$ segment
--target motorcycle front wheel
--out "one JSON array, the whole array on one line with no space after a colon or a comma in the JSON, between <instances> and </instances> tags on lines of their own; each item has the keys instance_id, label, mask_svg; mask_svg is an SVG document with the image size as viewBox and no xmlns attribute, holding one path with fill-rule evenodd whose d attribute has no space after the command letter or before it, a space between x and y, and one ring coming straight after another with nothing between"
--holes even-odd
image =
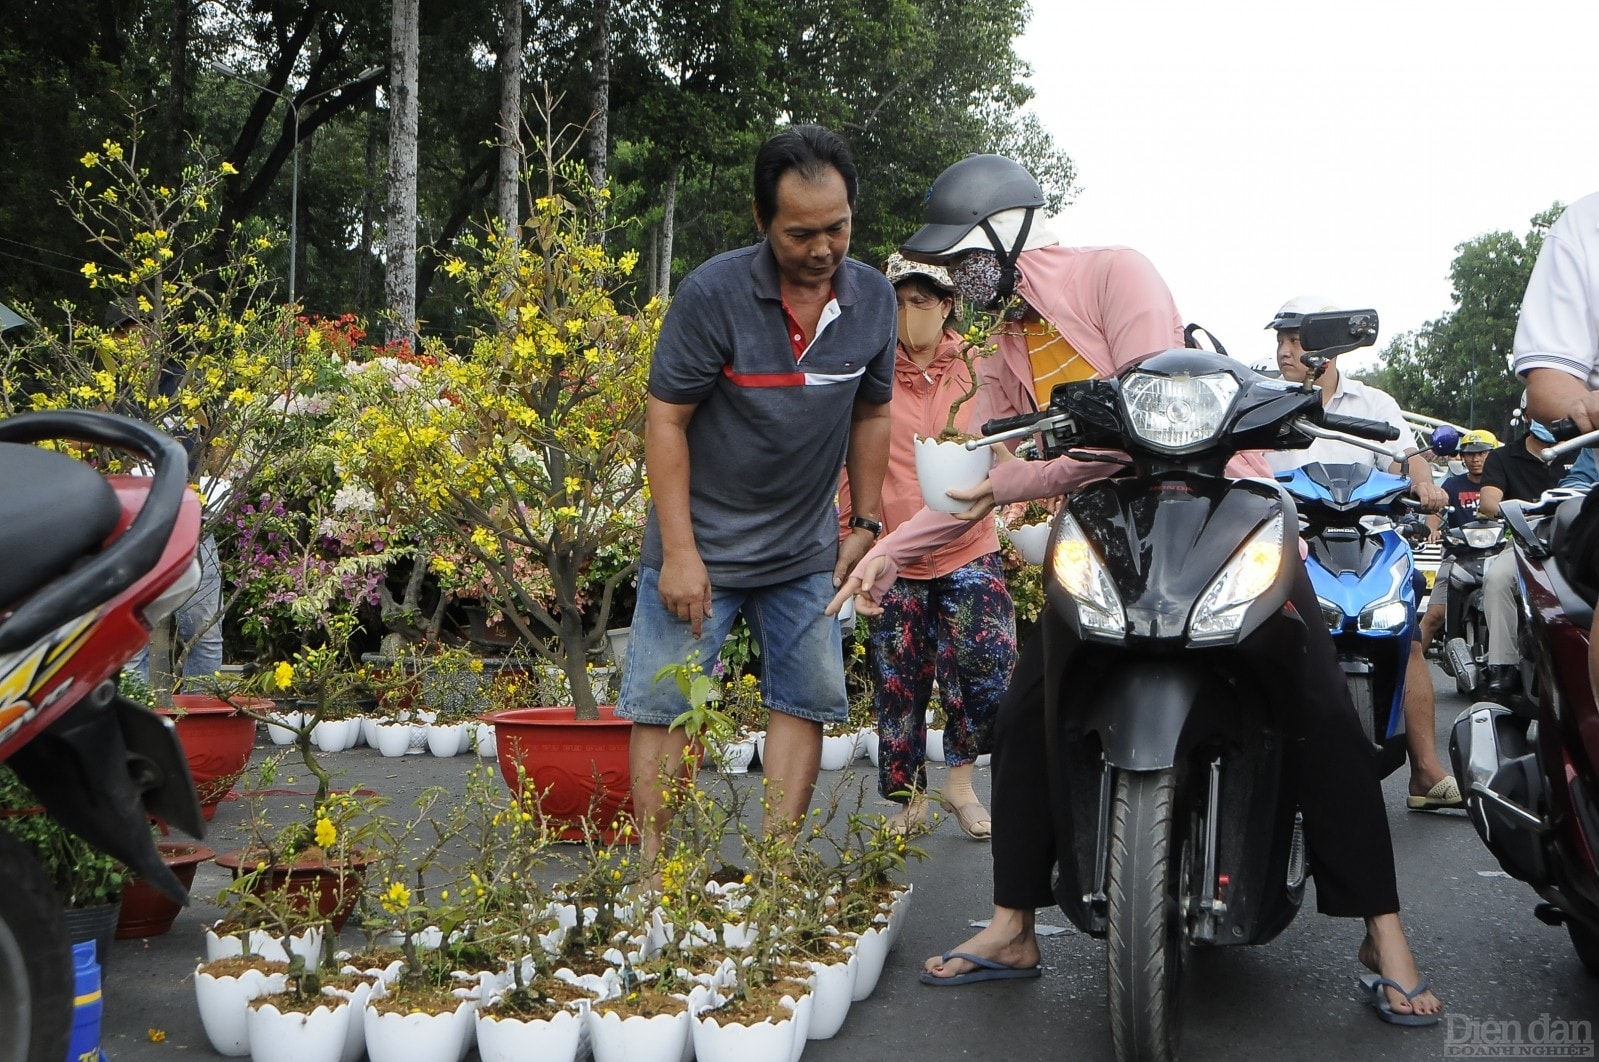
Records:
<instances>
[{"instance_id":1,"label":"motorcycle front wheel","mask_svg":"<svg viewBox=\"0 0 1599 1062\"><path fill-rule=\"evenodd\" d=\"M1170 1062L1178 1057L1181 1023L1179 992L1186 939L1185 917L1181 907L1183 866L1183 817L1178 811L1176 773L1171 769L1148 773L1120 772L1117 776L1111 817L1107 887L1107 949L1109 1009L1113 1044L1118 1062Z\"/></svg>"},{"instance_id":2,"label":"motorcycle front wheel","mask_svg":"<svg viewBox=\"0 0 1599 1062\"><path fill-rule=\"evenodd\" d=\"M61 905L47 876L31 856L6 830L0 827L0 1031L0 1062L59 1062L66 1057L71 1031L73 1001L71 959Z\"/></svg>"}]
</instances>

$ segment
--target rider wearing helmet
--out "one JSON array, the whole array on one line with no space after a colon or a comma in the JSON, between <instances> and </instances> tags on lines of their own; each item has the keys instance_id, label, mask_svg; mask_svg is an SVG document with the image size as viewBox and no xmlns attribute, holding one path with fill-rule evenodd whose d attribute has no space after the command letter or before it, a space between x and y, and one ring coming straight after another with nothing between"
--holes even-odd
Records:
<instances>
[{"instance_id":1,"label":"rider wearing helmet","mask_svg":"<svg viewBox=\"0 0 1599 1062\"><path fill-rule=\"evenodd\" d=\"M1465 466L1465 472L1445 479L1441 485L1449 499L1450 511L1447 516L1448 526L1457 527L1476 519L1483 473L1488 454L1500 445L1493 433L1485 429L1472 429L1461 435L1456 450ZM1423 648L1432 644L1443 627L1446 619L1448 588L1454 560L1446 557L1435 574L1433 585L1419 628L1420 642ZM1435 537L1440 524L1434 523Z\"/></svg>"},{"instance_id":2,"label":"rider wearing helmet","mask_svg":"<svg viewBox=\"0 0 1599 1062\"><path fill-rule=\"evenodd\" d=\"M945 264L959 292L981 307L997 307L1011 293L1020 297L997 334L996 355L983 360L978 420L1039 409L1056 383L1113 375L1152 352L1183 346L1181 322L1168 288L1145 257L1125 247L1059 247L1042 222L1043 194L1029 174L1012 159L977 154L950 166L934 183L924 207L925 225L901 246L903 255ZM1322 754L1307 758L1301 797L1324 913L1365 916L1368 934L1360 950L1361 961L1395 983L1419 986L1409 998L1387 990L1388 1018L1435 1017L1442 1007L1421 982L1400 923L1391 847L1376 764L1352 707L1326 628L1308 625L1312 680L1304 697L1306 737ZM943 987L980 980L1037 976L1040 954L1034 929L1036 908L1054 904L1051 883L1056 858L1044 730L1044 642L1039 624L1023 650L996 722L993 755L994 914L987 928L923 967L922 982ZM972 505L956 519L925 510L869 551L828 607L833 612L852 596L861 614L877 614L880 594L891 583L897 560L915 556L951 532L942 525L983 517L998 503L1053 497L1109 475L1115 466L1063 457L1046 462L1022 462L998 452L990 478L972 489L949 494ZM1299 563L1294 602L1304 615L1319 614L1303 563ZM1233 474L1264 474L1264 461L1240 455Z\"/></svg>"},{"instance_id":3,"label":"rider wearing helmet","mask_svg":"<svg viewBox=\"0 0 1599 1062\"><path fill-rule=\"evenodd\" d=\"M1424 650L1426 642L1414 639L1407 659L1403 709L1406 721L1407 754L1410 764L1408 808L1427 811L1464 806L1456 778L1447 773L1437 754L1435 734L1435 697ZM1402 466L1385 454L1339 439L1316 439L1309 448L1268 452L1267 459L1275 472L1284 472L1312 463L1366 465L1385 471L1408 473L1414 493L1428 512L1442 508L1448 497L1433 481L1430 464L1417 453L1408 457ZM1340 373L1337 356L1325 360L1316 381L1323 406L1330 413L1389 423L1402 439L1412 436L1399 403L1383 390ZM1266 325L1277 333L1277 363L1284 379L1303 384L1311 374L1300 339L1300 329L1307 315L1341 309L1337 304L1321 296L1303 295L1288 300Z\"/></svg>"}]
</instances>

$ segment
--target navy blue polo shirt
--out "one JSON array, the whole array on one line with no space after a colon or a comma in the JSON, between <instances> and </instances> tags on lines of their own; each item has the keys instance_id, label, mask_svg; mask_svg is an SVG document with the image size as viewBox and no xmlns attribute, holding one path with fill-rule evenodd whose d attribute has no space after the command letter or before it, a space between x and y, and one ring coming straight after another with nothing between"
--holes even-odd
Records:
<instances>
[{"instance_id":1,"label":"navy blue polo shirt","mask_svg":"<svg viewBox=\"0 0 1599 1062\"><path fill-rule=\"evenodd\" d=\"M835 495L848 444L855 403L882 404L891 401L897 310L893 287L877 269L848 258L833 276L834 302L824 310L814 339L797 360L787 328L776 261L765 242L716 256L687 276L672 299L652 360L648 388L662 402L697 405L686 432L690 455L690 507L696 544L714 586L747 588L777 583L834 568L838 541ZM641 563L659 569L663 559L657 517L652 505L645 532Z\"/></svg>"}]
</instances>

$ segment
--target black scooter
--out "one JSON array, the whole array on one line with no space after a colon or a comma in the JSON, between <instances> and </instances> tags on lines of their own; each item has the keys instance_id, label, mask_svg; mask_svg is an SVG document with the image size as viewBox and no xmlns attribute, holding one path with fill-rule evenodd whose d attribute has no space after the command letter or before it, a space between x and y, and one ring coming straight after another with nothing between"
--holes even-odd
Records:
<instances>
[{"instance_id":1,"label":"black scooter","mask_svg":"<svg viewBox=\"0 0 1599 1062\"><path fill-rule=\"evenodd\" d=\"M1055 898L1077 928L1107 939L1109 1014L1117 1059L1168 1060L1179 1050L1181 973L1189 947L1264 943L1285 929L1299 909L1309 868L1292 783L1301 754L1288 734L1304 682L1299 666L1309 622L1288 605L1299 525L1293 500L1276 482L1226 478L1225 465L1237 451L1304 448L1317 437L1393 439L1390 425L1325 414L1315 390L1264 376L1208 350L1172 350L1153 355L1113 379L1061 385L1043 412L986 424L984 443L1040 433L1040 454L1119 462L1124 474L1074 491L1054 520L1044 566L1049 607L1045 610L1046 729L1059 861ZM1302 343L1325 358L1375 341L1375 312L1310 314L1301 326Z\"/></svg>"},{"instance_id":2,"label":"black scooter","mask_svg":"<svg viewBox=\"0 0 1599 1062\"><path fill-rule=\"evenodd\" d=\"M1455 678L1458 691L1464 696L1474 696L1481 681L1487 646L1487 627L1483 609L1483 581L1487 564L1504 550L1505 544L1505 525L1503 520L1475 519L1459 526L1446 526L1442 536L1445 553L1453 562L1450 570L1443 633L1444 642L1443 667Z\"/></svg>"}]
</instances>

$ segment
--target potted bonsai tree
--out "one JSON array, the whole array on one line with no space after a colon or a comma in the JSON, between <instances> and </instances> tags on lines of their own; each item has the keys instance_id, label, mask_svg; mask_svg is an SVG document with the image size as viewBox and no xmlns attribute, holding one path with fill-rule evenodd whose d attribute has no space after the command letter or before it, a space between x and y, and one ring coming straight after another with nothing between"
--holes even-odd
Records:
<instances>
[{"instance_id":1,"label":"potted bonsai tree","mask_svg":"<svg viewBox=\"0 0 1599 1062\"><path fill-rule=\"evenodd\" d=\"M446 272L462 284L478 315L465 342L453 349L430 339L408 390L351 388L344 474L410 526L429 529L439 576L446 582L463 574L440 561L461 556L478 593L510 624L535 661L563 671L572 704L536 707L499 715L496 739L508 780L519 761L544 796L547 813L613 817L627 796L626 727L600 708L589 677L589 663L604 645L611 600L635 574L644 513L643 425L648 358L657 337L662 309L655 299L638 310L626 308L621 291L637 255L611 256L603 245L606 190L594 188L582 166L560 163L547 151L545 194L537 197L532 218L514 234L492 232L462 241L460 256L447 259ZM582 752L552 770L527 757L574 746ZM618 730L611 753L597 759L595 727ZM575 724L586 727L583 736L538 737L533 730ZM591 782L599 778L599 804L590 783L572 791L568 781Z\"/></svg>"}]
</instances>

